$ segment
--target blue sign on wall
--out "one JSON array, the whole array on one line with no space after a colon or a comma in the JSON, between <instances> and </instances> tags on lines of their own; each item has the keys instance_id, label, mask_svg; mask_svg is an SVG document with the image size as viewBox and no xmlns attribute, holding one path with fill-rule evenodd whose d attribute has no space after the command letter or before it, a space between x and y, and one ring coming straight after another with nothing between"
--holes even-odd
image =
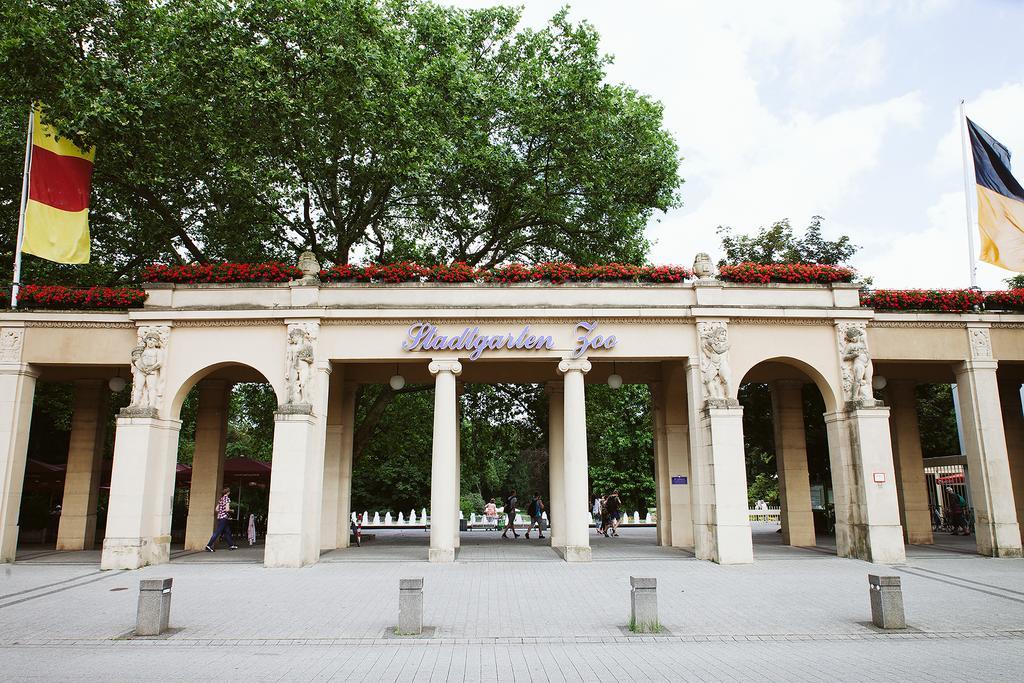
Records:
<instances>
[{"instance_id":1,"label":"blue sign on wall","mask_svg":"<svg viewBox=\"0 0 1024 683\"><path fill-rule=\"evenodd\" d=\"M688 477L684 476L671 476L671 482L673 485L680 484L684 485L688 483Z\"/></svg>"}]
</instances>

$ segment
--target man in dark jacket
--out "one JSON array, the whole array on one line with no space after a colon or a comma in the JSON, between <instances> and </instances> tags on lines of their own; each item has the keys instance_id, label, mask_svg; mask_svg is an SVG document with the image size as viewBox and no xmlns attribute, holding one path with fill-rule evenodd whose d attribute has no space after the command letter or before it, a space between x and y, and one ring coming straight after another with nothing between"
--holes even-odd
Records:
<instances>
[{"instance_id":1,"label":"man in dark jacket","mask_svg":"<svg viewBox=\"0 0 1024 683\"><path fill-rule=\"evenodd\" d=\"M507 517L507 525L502 535L503 538L507 538L507 533L511 528L514 538L518 538L518 534L515 529L516 506L518 501L515 489L513 489L510 494L506 497L504 511Z\"/></svg>"}]
</instances>

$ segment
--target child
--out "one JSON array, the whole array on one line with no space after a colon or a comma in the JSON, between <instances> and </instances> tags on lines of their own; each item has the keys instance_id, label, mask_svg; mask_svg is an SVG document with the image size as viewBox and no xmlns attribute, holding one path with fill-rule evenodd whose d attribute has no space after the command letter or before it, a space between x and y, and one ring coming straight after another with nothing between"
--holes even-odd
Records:
<instances>
[{"instance_id":1,"label":"child","mask_svg":"<svg viewBox=\"0 0 1024 683\"><path fill-rule=\"evenodd\" d=\"M356 546L361 548L361 530L362 514L356 516L356 520L351 522L351 532L354 537Z\"/></svg>"}]
</instances>

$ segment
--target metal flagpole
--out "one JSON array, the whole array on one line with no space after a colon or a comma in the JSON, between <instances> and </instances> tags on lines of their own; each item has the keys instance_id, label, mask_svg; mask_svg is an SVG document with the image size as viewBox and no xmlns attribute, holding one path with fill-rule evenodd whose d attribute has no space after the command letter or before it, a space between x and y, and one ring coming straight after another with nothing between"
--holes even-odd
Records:
<instances>
[{"instance_id":1,"label":"metal flagpole","mask_svg":"<svg viewBox=\"0 0 1024 683\"><path fill-rule=\"evenodd\" d=\"M28 122L22 193L19 215L18 233L15 248L15 254L11 300L11 308L17 308L20 285L20 275L25 222L25 213L29 191L29 181L34 111L30 108Z\"/></svg>"},{"instance_id":2,"label":"metal flagpole","mask_svg":"<svg viewBox=\"0 0 1024 683\"><path fill-rule=\"evenodd\" d=\"M974 173L973 155L969 142L965 106L965 100L961 100L959 109L962 145L964 180L965 204L969 251L969 263L970 285L972 289L977 289L976 261L975 256L973 206L971 189L974 184Z\"/></svg>"}]
</instances>

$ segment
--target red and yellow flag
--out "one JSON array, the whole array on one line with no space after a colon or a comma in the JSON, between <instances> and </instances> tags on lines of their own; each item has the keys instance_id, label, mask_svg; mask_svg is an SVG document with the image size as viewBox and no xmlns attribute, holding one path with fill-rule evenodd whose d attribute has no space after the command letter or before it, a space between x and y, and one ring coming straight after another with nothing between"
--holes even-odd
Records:
<instances>
[{"instance_id":1,"label":"red and yellow flag","mask_svg":"<svg viewBox=\"0 0 1024 683\"><path fill-rule=\"evenodd\" d=\"M90 243L88 223L88 212L90 185L95 149L83 151L67 138L58 138L55 128L41 123L40 111L37 107L33 112L31 127L31 148L29 164L28 196L25 208L22 251L56 262L71 264L88 263L90 258Z\"/></svg>"}]
</instances>

